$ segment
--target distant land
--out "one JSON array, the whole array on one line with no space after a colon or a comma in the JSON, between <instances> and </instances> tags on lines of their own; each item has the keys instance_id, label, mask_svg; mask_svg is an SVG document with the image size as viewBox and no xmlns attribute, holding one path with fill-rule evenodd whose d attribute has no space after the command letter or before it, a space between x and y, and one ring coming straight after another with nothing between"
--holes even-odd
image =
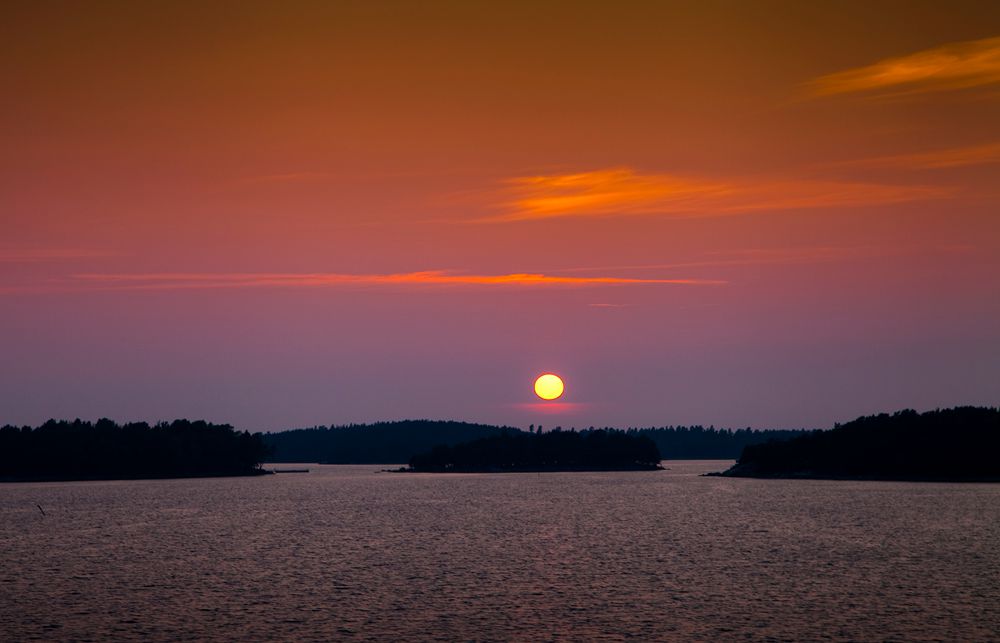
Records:
<instances>
[{"instance_id":1,"label":"distant land","mask_svg":"<svg viewBox=\"0 0 1000 643\"><path fill-rule=\"evenodd\" d=\"M420 420L399 421L297 429L263 434L263 439L272 452L267 457L267 462L315 462L333 464L401 464L410 462L412 457L426 452L437 446L454 446L460 443L507 433L514 434L549 431L532 425L527 432L515 427L448 421ZM782 430L720 429L698 426L667 426L655 428L633 428L622 430L626 434L646 436L652 440L665 459L737 459L745 446L806 434L807 430ZM563 427L552 427L553 431ZM607 431L617 430L603 427Z\"/></svg>"},{"instance_id":2,"label":"distant land","mask_svg":"<svg viewBox=\"0 0 1000 643\"><path fill-rule=\"evenodd\" d=\"M505 433L458 444L454 446L439 446L426 453L412 457L408 469L399 471L424 472L530 472L553 471L623 471L660 469L661 454L653 441L647 436L619 431L591 430L581 432L556 430L548 433Z\"/></svg>"},{"instance_id":3,"label":"distant land","mask_svg":"<svg viewBox=\"0 0 1000 643\"><path fill-rule=\"evenodd\" d=\"M787 440L747 446L735 466L718 475L734 477L940 481L1000 481L1000 409L985 407L959 407L920 413L912 410L862 417L827 431L816 431Z\"/></svg>"},{"instance_id":4,"label":"distant land","mask_svg":"<svg viewBox=\"0 0 1000 643\"><path fill-rule=\"evenodd\" d=\"M231 425L183 420L153 424L51 420L37 427L0 427L0 481L23 481L260 475L265 462L315 462L333 464L409 464L413 471L586 470L654 469L660 459L737 459L737 464L719 475L739 477L913 480L1000 481L1000 408L961 407L920 414L912 410L862 417L829 430L739 430L676 426L620 429L520 428L450 421L410 420L359 425L317 427L264 434L237 431Z\"/></svg>"},{"instance_id":5,"label":"distant land","mask_svg":"<svg viewBox=\"0 0 1000 643\"><path fill-rule=\"evenodd\" d=\"M267 473L262 467L264 462L315 462L333 464L404 464L436 447L450 447L484 438L604 432L609 435L648 438L662 456L671 459L735 459L745 445L800 435L805 431L766 431L714 429L699 426L632 429L573 429L531 427L526 431L513 427L450 421L412 420L291 430L265 434L236 431L232 426L184 419L152 424L143 422L119 424L106 418L93 422L80 420L50 420L37 427L8 425L0 428L0 482L66 480L126 479L255 475ZM623 468L623 463L588 463L586 467ZM530 465L551 470L552 463Z\"/></svg>"},{"instance_id":6,"label":"distant land","mask_svg":"<svg viewBox=\"0 0 1000 643\"><path fill-rule=\"evenodd\" d=\"M72 422L51 420L36 428L8 426L0 427L0 482L234 476L258 475L266 473L261 466L267 449L260 434L236 431L232 426L212 424L201 421L178 420L152 425L145 423L118 424L108 419L102 419L94 423L77 420Z\"/></svg>"}]
</instances>

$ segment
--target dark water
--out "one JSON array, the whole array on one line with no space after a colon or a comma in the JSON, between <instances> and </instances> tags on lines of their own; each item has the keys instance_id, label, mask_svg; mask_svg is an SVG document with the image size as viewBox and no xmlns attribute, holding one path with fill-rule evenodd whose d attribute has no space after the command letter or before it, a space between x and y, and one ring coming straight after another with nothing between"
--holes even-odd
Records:
<instances>
[{"instance_id":1,"label":"dark water","mask_svg":"<svg viewBox=\"0 0 1000 643\"><path fill-rule=\"evenodd\" d=\"M727 463L679 462L666 472L466 475L375 474L376 467L312 467L312 472L253 478L0 485L0 635L1 639L148 640L623 640L848 640L986 640L1000 638L1000 485L746 480L697 477L698 472L722 469Z\"/></svg>"}]
</instances>

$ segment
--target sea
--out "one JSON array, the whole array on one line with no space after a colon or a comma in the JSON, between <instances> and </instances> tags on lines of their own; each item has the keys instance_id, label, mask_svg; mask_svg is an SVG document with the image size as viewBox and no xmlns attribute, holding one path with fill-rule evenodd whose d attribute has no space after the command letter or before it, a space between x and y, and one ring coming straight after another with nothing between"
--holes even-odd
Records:
<instances>
[{"instance_id":1,"label":"sea","mask_svg":"<svg viewBox=\"0 0 1000 643\"><path fill-rule=\"evenodd\" d=\"M310 472L239 478L0 484L0 641L129 641L984 641L1000 639L1000 484L970 484L738 479L700 476L730 466L726 461L669 461L657 472L454 474L387 473L387 466L268 465L309 468Z\"/></svg>"}]
</instances>

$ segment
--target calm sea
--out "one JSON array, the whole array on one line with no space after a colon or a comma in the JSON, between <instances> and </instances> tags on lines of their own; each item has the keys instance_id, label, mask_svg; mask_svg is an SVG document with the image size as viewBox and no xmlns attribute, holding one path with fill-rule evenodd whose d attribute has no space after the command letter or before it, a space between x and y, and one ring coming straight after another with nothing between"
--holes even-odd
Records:
<instances>
[{"instance_id":1,"label":"calm sea","mask_svg":"<svg viewBox=\"0 0 1000 643\"><path fill-rule=\"evenodd\" d=\"M771 481L698 477L698 473L725 468L728 462L673 462L665 472L453 475L377 473L378 466L313 466L311 473L245 478L0 485L0 639L6 640L587 640L987 640L1000 638L1000 485L869 482Z\"/></svg>"}]
</instances>

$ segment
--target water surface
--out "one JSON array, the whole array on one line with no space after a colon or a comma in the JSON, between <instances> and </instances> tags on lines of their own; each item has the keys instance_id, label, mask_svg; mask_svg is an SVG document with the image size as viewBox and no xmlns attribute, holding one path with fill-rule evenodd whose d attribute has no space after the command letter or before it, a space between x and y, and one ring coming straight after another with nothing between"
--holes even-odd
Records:
<instances>
[{"instance_id":1,"label":"water surface","mask_svg":"<svg viewBox=\"0 0 1000 643\"><path fill-rule=\"evenodd\" d=\"M725 469L730 462L673 462L665 472L502 474L387 474L375 466L316 466L309 473L247 478L11 484L0 485L0 629L6 640L365 640L696 640L987 640L1000 638L1000 485L971 484L764 480L698 477L700 472Z\"/></svg>"}]
</instances>

